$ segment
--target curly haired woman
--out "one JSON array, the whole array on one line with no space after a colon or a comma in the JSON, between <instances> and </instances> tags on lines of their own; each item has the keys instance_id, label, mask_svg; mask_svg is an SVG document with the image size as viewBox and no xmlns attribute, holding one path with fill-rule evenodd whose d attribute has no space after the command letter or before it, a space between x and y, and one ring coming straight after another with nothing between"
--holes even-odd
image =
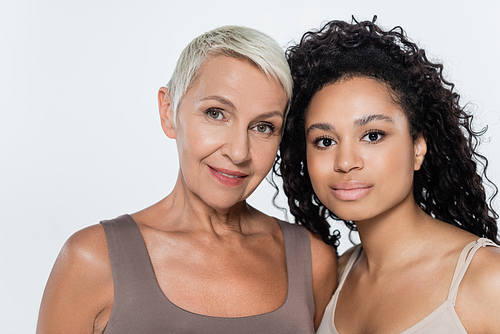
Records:
<instances>
[{"instance_id":1,"label":"curly haired woman","mask_svg":"<svg viewBox=\"0 0 500 334\"><path fill-rule=\"evenodd\" d=\"M331 21L319 30L306 33L299 44L290 48L287 55L292 71L295 90L275 170L281 173L289 204L297 222L322 235L324 241L334 245L338 244L338 233L330 234L328 218L343 220L351 230L358 230L361 242L339 258L339 286L327 307L318 333L494 333L500 327L500 252L496 221L498 217L485 193L482 181L489 181L485 174L487 160L476 151L480 137L484 132L475 132L471 124L472 118L460 104L454 85L443 78L443 65L429 61L424 51L408 39L400 26L386 32L374 22Z\"/></svg>"}]
</instances>

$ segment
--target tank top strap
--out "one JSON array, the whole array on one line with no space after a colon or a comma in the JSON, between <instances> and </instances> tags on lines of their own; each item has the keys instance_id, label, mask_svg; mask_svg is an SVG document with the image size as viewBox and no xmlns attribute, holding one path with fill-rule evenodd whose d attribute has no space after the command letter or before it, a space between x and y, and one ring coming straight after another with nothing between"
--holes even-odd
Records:
<instances>
[{"instance_id":1,"label":"tank top strap","mask_svg":"<svg viewBox=\"0 0 500 334\"><path fill-rule=\"evenodd\" d=\"M156 294L157 286L155 275L153 269L140 229L130 215L126 214L111 220L105 220L100 222L105 231L110 259L114 286L115 305L119 305L123 302L145 298L150 298Z\"/></svg>"},{"instance_id":2,"label":"tank top strap","mask_svg":"<svg viewBox=\"0 0 500 334\"><path fill-rule=\"evenodd\" d=\"M358 258L362 250L362 248L361 244L358 244L353 251L347 263L339 282L339 285L337 289L340 290L342 287L345 281L355 262Z\"/></svg>"},{"instance_id":3,"label":"tank top strap","mask_svg":"<svg viewBox=\"0 0 500 334\"><path fill-rule=\"evenodd\" d=\"M489 246L493 246L500 247L494 243L490 240L485 238L480 238L477 240L472 242L465 246L460 255L458 260L450 287L448 297L447 299L452 301L453 305L455 303L458 291L459 286L471 262L473 257L479 248Z\"/></svg>"},{"instance_id":4,"label":"tank top strap","mask_svg":"<svg viewBox=\"0 0 500 334\"><path fill-rule=\"evenodd\" d=\"M304 302L304 298L311 317L314 318L314 302L312 286L312 266L311 249L309 235L306 228L296 224L292 224L275 218L282 230L288 281L288 288L286 304L293 305L299 305Z\"/></svg>"}]
</instances>

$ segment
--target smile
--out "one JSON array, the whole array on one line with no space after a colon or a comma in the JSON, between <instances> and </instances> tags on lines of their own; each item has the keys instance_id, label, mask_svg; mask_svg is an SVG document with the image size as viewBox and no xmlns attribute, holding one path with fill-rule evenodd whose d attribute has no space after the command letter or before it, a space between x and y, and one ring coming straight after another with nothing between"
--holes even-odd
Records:
<instances>
[{"instance_id":1,"label":"smile","mask_svg":"<svg viewBox=\"0 0 500 334\"><path fill-rule=\"evenodd\" d=\"M246 176L240 176L227 174L219 171L219 173L225 176L232 178L241 178Z\"/></svg>"},{"instance_id":2,"label":"smile","mask_svg":"<svg viewBox=\"0 0 500 334\"><path fill-rule=\"evenodd\" d=\"M243 183L248 175L240 172L223 169L216 168L209 166L208 167L211 175L218 181L224 185L230 187L234 187L239 185Z\"/></svg>"}]
</instances>

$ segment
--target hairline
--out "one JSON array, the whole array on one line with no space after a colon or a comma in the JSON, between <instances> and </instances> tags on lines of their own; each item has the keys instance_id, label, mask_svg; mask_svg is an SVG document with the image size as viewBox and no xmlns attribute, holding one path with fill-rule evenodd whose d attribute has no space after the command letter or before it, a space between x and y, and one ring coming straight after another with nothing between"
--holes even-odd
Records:
<instances>
[{"instance_id":1,"label":"hairline","mask_svg":"<svg viewBox=\"0 0 500 334\"><path fill-rule=\"evenodd\" d=\"M184 96L197 80L200 68L206 61L214 57L221 56L245 60L252 64L268 77L273 79L280 84L287 96L287 105L284 113L286 118L290 107L293 83L289 67L282 49L273 38L255 29L238 26L223 26L202 34L191 41L182 52L170 80L165 87L169 90L174 117L174 124L176 123L178 111Z\"/></svg>"}]
</instances>

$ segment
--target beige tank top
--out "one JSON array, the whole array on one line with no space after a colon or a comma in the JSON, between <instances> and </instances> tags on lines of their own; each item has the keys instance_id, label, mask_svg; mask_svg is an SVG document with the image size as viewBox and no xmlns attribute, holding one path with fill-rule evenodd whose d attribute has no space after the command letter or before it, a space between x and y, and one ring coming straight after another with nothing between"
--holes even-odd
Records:
<instances>
[{"instance_id":1,"label":"beige tank top","mask_svg":"<svg viewBox=\"0 0 500 334\"><path fill-rule=\"evenodd\" d=\"M454 274L447 298L443 304L442 304L431 313L419 322L400 334L467 334L467 333L458 316L454 308L459 286L475 253L480 247L493 246L500 247L488 239L480 238L466 246L462 251L459 258ZM316 334L339 334L334 323L334 316L339 295L345 281L355 262L362 253L362 246L358 244L349 259L343 274L339 282L339 285L331 300L327 306L321 323Z\"/></svg>"}]
</instances>

